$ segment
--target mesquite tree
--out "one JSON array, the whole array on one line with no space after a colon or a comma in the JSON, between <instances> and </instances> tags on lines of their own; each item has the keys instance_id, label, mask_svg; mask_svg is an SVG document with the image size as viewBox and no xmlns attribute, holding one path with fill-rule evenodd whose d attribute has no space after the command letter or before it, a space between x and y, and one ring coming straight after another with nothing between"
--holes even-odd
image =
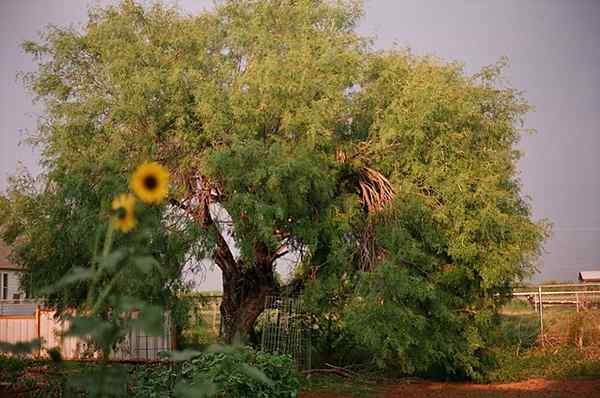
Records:
<instances>
[{"instance_id":1,"label":"mesquite tree","mask_svg":"<svg viewBox=\"0 0 600 398\"><path fill-rule=\"evenodd\" d=\"M24 78L47 107L34 141L42 147L48 189L60 189L61 176L79 176L92 191L104 174L126 175L143 160L157 160L168 167L173 177L168 213L183 214L198 227L204 254L210 255L223 274L223 301L221 309L224 337L228 342L238 333L247 334L263 307L265 297L280 288L273 273L276 260L292 250L302 254L293 286L320 286L323 297L343 297L350 288L362 301L343 300L352 314L348 325L365 323L364 305L388 303L385 288L366 283L345 283L358 275L368 275L382 283L396 278L377 278L385 270L425 281L428 287L447 293L446 307L468 316L530 272L545 230L532 222L519 190L516 168L519 123L528 106L515 90L496 84L499 67L486 68L476 76L466 76L459 65L414 56L404 51L375 52L354 30L362 9L356 1L298 0L224 0L213 10L190 16L160 5L145 8L131 1L93 11L82 29L49 27L39 43L27 42L23 47L40 61L37 70ZM228 228L215 216L217 207L228 213ZM421 302L419 311L429 311Z\"/></svg>"}]
</instances>

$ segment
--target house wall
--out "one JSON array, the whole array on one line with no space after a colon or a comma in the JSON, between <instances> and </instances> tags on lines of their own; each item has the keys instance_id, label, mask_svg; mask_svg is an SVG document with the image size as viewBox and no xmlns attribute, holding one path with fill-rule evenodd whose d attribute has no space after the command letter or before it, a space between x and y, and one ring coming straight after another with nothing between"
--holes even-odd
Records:
<instances>
[{"instance_id":1,"label":"house wall","mask_svg":"<svg viewBox=\"0 0 600 398\"><path fill-rule=\"evenodd\" d=\"M8 270L0 269L0 300L4 299L3 292L3 287L2 282L3 284L2 274L8 274L8 289L6 297L7 300L12 300L15 294L19 294L21 299L25 298L24 292L20 289L19 276L20 272L13 270Z\"/></svg>"}]
</instances>

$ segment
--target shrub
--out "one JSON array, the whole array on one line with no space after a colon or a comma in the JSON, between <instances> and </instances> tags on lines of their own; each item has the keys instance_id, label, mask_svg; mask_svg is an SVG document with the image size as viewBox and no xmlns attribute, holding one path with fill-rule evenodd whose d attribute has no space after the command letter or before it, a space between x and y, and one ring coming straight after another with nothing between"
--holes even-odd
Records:
<instances>
[{"instance_id":1,"label":"shrub","mask_svg":"<svg viewBox=\"0 0 600 398\"><path fill-rule=\"evenodd\" d=\"M299 381L294 366L292 358L286 355L278 355L255 351L245 347L246 348L229 349L219 352L209 352L201 355L183 364L181 375L190 379L190 384L207 383L213 383L216 388L215 394L224 394L228 397L234 398L239 397L257 397L288 398L297 396L299 385Z\"/></svg>"},{"instance_id":2,"label":"shrub","mask_svg":"<svg viewBox=\"0 0 600 398\"><path fill-rule=\"evenodd\" d=\"M8 373L16 373L22 371L28 366L28 362L29 361L17 356L8 356L0 353L0 370L4 371Z\"/></svg>"},{"instance_id":3,"label":"shrub","mask_svg":"<svg viewBox=\"0 0 600 398\"><path fill-rule=\"evenodd\" d=\"M171 396L171 394L177 381L179 372L181 367L177 362L173 363L146 365L137 366L134 370L130 380L131 386L129 396L135 398L159 398Z\"/></svg>"},{"instance_id":4,"label":"shrub","mask_svg":"<svg viewBox=\"0 0 600 398\"><path fill-rule=\"evenodd\" d=\"M178 396L210 397L223 396L230 398L262 397L277 398L290 398L298 396L299 380L295 371L291 357L284 355L276 355L262 352L258 352L246 347L221 347L218 352L208 351L192 359L179 363L173 363L154 365L145 365L136 368L132 376L130 396L143 398ZM198 395L198 387L202 387L203 395Z\"/></svg>"}]
</instances>

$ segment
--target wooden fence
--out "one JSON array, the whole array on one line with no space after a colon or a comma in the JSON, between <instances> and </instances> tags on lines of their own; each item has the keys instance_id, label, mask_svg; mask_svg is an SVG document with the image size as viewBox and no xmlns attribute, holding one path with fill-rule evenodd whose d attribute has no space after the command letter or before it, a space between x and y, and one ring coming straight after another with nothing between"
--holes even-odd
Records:
<instances>
[{"instance_id":1,"label":"wooden fence","mask_svg":"<svg viewBox=\"0 0 600 398\"><path fill-rule=\"evenodd\" d=\"M19 309L18 304L13 304L10 311L4 311L4 315L0 315L0 341L13 344L20 342L26 342L36 339L41 341L41 348L32 354L37 357L47 357L48 350L55 348L59 349L64 359L84 359L89 358L90 352L88 342L80 337L70 336L62 336L69 327L69 322L55 319L53 310L42 309L40 305L35 305L33 313ZM152 361L160 359L160 352L174 349L174 337L169 313L165 313L163 333L159 336L148 336L141 330L131 330L110 356L112 360L133 361ZM97 354L91 353L92 358ZM7 312L13 313L8 316Z\"/></svg>"}]
</instances>

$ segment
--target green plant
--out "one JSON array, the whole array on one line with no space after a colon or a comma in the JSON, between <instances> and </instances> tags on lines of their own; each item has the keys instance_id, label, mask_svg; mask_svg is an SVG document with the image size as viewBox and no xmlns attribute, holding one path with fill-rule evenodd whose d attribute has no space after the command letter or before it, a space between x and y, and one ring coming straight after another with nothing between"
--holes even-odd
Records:
<instances>
[{"instance_id":1,"label":"green plant","mask_svg":"<svg viewBox=\"0 0 600 398\"><path fill-rule=\"evenodd\" d=\"M72 374L61 387L62 392L69 394L84 394L90 397L121 396L127 394L128 376L121 364L112 364L108 358L129 331L135 328L143 330L147 335L160 335L165 327L163 319L165 308L151 301L142 291L129 289L131 278L143 279L150 287L165 271L155 258L146 241L152 234L152 230L163 229L161 212L155 210L168 193L168 172L158 163L140 165L132 180L132 186L143 203L138 203L134 194L120 194L112 201L112 211L106 215L107 227L99 226L90 267L74 267L71 272L54 283L48 283L41 292L47 297L84 282L85 301L78 306L78 311L73 314L62 314L69 322L69 326L62 336L72 336L86 341L92 348L92 353L99 353L100 358L96 367L82 367ZM205 394L209 397L214 389L212 380L200 386L180 387L179 395ZM145 396L154 393L160 394L164 389L173 390L173 385L154 384L148 389L142 381L140 388ZM250 377L260 378L264 383L272 383L261 371L241 362L240 365ZM39 343L35 341L30 343L2 344L15 353L26 352ZM64 367L60 350L54 349L48 353L56 368ZM12 369L21 370L23 365L15 358L3 360ZM167 353L175 360L187 358L190 353ZM187 314L189 307L180 302L179 312ZM101 250L99 237L102 230L106 230ZM121 233L132 239L118 241ZM145 379L140 371L139 376Z\"/></svg>"},{"instance_id":2,"label":"green plant","mask_svg":"<svg viewBox=\"0 0 600 398\"><path fill-rule=\"evenodd\" d=\"M131 369L130 383L130 387L128 392L128 396L138 398L160 398L173 396L174 389L180 379L180 373L182 364L179 362L168 362L164 363L137 366Z\"/></svg>"},{"instance_id":3,"label":"green plant","mask_svg":"<svg viewBox=\"0 0 600 398\"><path fill-rule=\"evenodd\" d=\"M214 346L207 351L182 362L139 366L132 370L130 396L137 397L196 396L204 397L223 396L234 398L258 397L289 398L298 396L299 380L290 357L259 352L243 346L221 347Z\"/></svg>"},{"instance_id":4,"label":"green plant","mask_svg":"<svg viewBox=\"0 0 600 398\"><path fill-rule=\"evenodd\" d=\"M283 355L277 355L255 351L248 347L233 347L215 352L207 352L183 364L181 373L182 377L188 380L189 385L209 383L215 386L215 394L224 394L228 397L234 398L255 397L291 398L297 396L299 385L299 381L291 357Z\"/></svg>"},{"instance_id":5,"label":"green plant","mask_svg":"<svg viewBox=\"0 0 600 398\"><path fill-rule=\"evenodd\" d=\"M0 371L9 373L13 373L21 371L27 367L29 361L23 359L17 356L9 356L0 353Z\"/></svg>"},{"instance_id":6,"label":"green plant","mask_svg":"<svg viewBox=\"0 0 600 398\"><path fill-rule=\"evenodd\" d=\"M302 378L302 390L318 394L322 393L325 397L332 393L346 397L365 398L381 396L386 385L392 383L393 379L386 379L374 374L373 373L355 373L355 377L349 378L328 374L311 374Z\"/></svg>"},{"instance_id":7,"label":"green plant","mask_svg":"<svg viewBox=\"0 0 600 398\"><path fill-rule=\"evenodd\" d=\"M16 245L15 258L29 270L34 288L69 274L74 263L89 268L93 263L95 225L99 225L98 209L108 210L113 194L123 190L125 178L137 163L159 158L172 173L172 189L165 207L151 207L155 224L172 220L168 228L151 228L143 244L161 265L167 276L148 286L145 278L122 275L129 289L153 299L152 304L169 304L188 254L211 256L223 273L222 332L225 342L250 333L267 297L281 290L273 269L278 259L292 252L303 254L290 290L306 288L314 314L334 317L340 332L369 352L377 364L413 374L434 369L449 376L479 377L491 333L497 325L496 312L516 283L535 272L535 260L548 231L546 222L535 222L517 176L518 144L529 105L520 92L503 83L504 59L469 76L461 65L398 50L376 51L355 31L363 9L357 0L223 0L212 10L189 16L159 4L147 7L130 0L91 11L89 21L79 29L52 27L44 32L39 43L27 41L22 47L40 63L35 71L24 75L27 85L47 108L33 141L40 145L46 172L38 181L16 178L0 204L0 221L7 237ZM89 280L81 279L47 298L59 304L79 306L86 301ZM232 234L226 234L222 225L230 223ZM135 243L122 236L119 243Z\"/></svg>"},{"instance_id":8,"label":"green plant","mask_svg":"<svg viewBox=\"0 0 600 398\"><path fill-rule=\"evenodd\" d=\"M37 182L16 180L3 201L0 219L18 247L14 256L31 272L34 287L67 274L73 264L91 265L97 208L108 208L107 192L115 193L135 165L152 158L161 160L173 176L168 208L186 227L182 234L156 228L148 241L169 275L152 293L168 297L162 286L176 284L188 253L211 256L224 275L222 337L230 343L237 334L248 335L266 297L282 287L274 274L275 262L290 251L304 254L294 287L316 284L325 312L338 312L357 338L371 328L383 332L376 338L365 337L362 343L382 361L403 364L408 371L428 355L441 367L469 373L478 361L472 357L486 344L490 315L516 282L534 272L535 258L547 233L546 224L534 222L517 177L518 142L529 106L519 91L501 83L505 59L471 76L460 65L397 50L376 51L355 31L363 9L357 0L223 0L212 10L188 16L171 7L124 1L91 11L89 21L79 29L52 27L43 32L40 42L25 42L22 47L39 62L36 70L23 76L28 86L46 107L33 141L40 145L46 172ZM404 285L385 290L384 302L399 299L412 314L373 311L379 299L377 289L368 286L389 279L385 273L403 272L422 292L435 291L425 301L413 296ZM465 333L469 339L432 348L427 340L418 344L430 311L440 332ZM54 295L56 303L79 304L85 299L86 284L82 282ZM384 324L404 321L407 317L423 321L395 342L393 330ZM229 215L237 253L223 232L223 220L214 217L216 208Z\"/></svg>"}]
</instances>

